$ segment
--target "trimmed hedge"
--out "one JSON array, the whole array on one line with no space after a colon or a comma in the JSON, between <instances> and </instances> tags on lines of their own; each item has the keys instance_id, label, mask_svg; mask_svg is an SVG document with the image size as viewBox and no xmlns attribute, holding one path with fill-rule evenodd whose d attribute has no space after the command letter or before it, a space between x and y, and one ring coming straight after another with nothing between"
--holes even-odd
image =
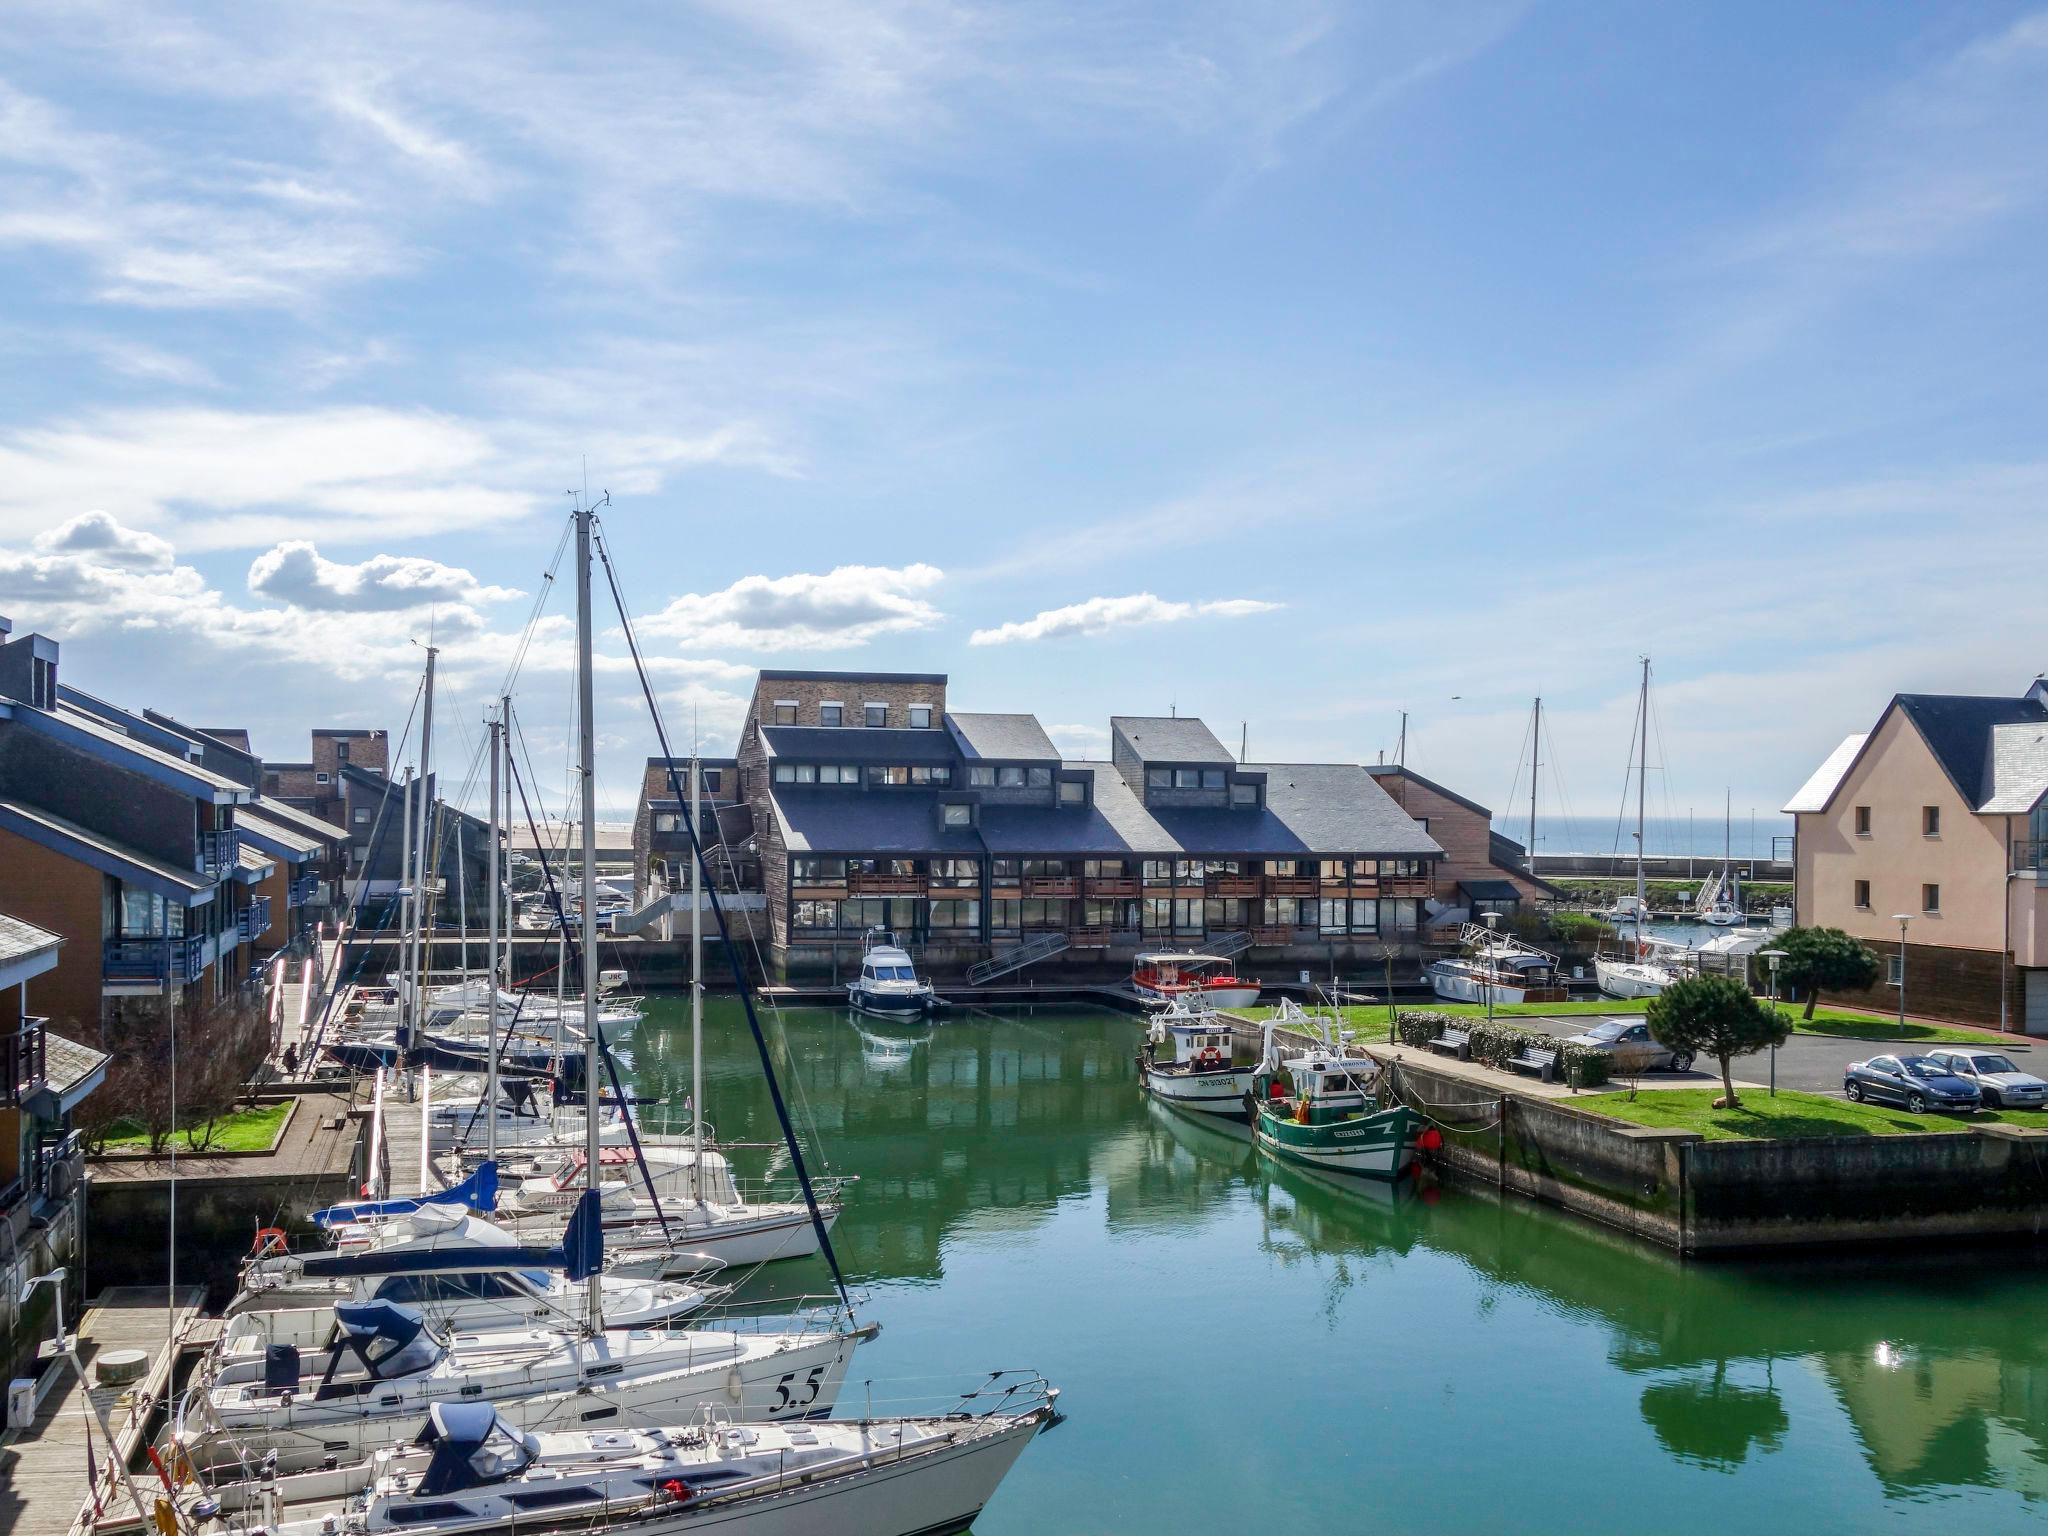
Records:
<instances>
[{"instance_id":1,"label":"trimmed hedge","mask_svg":"<svg viewBox=\"0 0 2048 1536\"><path fill-rule=\"evenodd\" d=\"M1400 1043L1419 1048L1439 1037L1447 1027L1467 1031L1472 1060L1500 1071L1510 1071L1509 1061L1526 1048L1554 1051L1563 1078L1575 1087L1593 1087L1609 1081L1609 1055L1595 1048L1570 1044L1547 1032L1502 1018L1489 1022L1482 1018L1453 1017L1433 1010L1403 1010L1397 1013L1395 1029Z\"/></svg>"}]
</instances>

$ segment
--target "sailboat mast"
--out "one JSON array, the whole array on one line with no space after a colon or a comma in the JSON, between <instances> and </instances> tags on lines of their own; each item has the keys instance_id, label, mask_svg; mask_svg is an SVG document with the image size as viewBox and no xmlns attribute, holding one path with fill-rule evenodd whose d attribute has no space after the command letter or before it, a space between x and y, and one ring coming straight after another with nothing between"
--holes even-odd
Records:
<instances>
[{"instance_id":1,"label":"sailboat mast","mask_svg":"<svg viewBox=\"0 0 2048 1536\"><path fill-rule=\"evenodd\" d=\"M500 877L499 829L501 719L493 718L489 725L489 795L487 867L488 938L487 973L486 1099L484 1112L487 1156L494 1160L497 1152L496 1115L498 1096L498 975L500 959L500 910L498 897Z\"/></svg>"},{"instance_id":2,"label":"sailboat mast","mask_svg":"<svg viewBox=\"0 0 2048 1536\"><path fill-rule=\"evenodd\" d=\"M429 900L428 873L434 862L430 849L429 818L434 685L438 649L429 645L427 652L418 781L420 792L416 812L418 820L414 845L415 873L414 925L410 951L410 1017L414 1037L420 1035L423 974L428 957L422 946L423 935L432 918L432 906Z\"/></svg>"},{"instance_id":3,"label":"sailboat mast","mask_svg":"<svg viewBox=\"0 0 2048 1536\"><path fill-rule=\"evenodd\" d=\"M404 771L401 818L402 836L401 866L398 884L401 892L399 942L396 963L400 992L400 1023L403 1028L410 1013L405 995L410 961L410 940L418 892L413 887L413 768L408 764Z\"/></svg>"},{"instance_id":4,"label":"sailboat mast","mask_svg":"<svg viewBox=\"0 0 2048 1536\"><path fill-rule=\"evenodd\" d=\"M575 514L577 553L577 647L579 766L581 785L581 947L586 1066L584 1094L587 1187L595 1192L599 1186L600 1140L599 1114L601 1071L599 1047L596 930L596 816L595 807L591 563L591 513L580 507ZM601 1275L594 1271L588 1280L588 1314L593 1335L603 1330Z\"/></svg>"},{"instance_id":5,"label":"sailboat mast","mask_svg":"<svg viewBox=\"0 0 2048 1536\"><path fill-rule=\"evenodd\" d=\"M1641 659L1642 673L1639 700L1638 735L1639 739L1638 790L1638 812L1636 834L1636 917L1640 925L1646 913L1646 886L1644 862L1645 842L1645 807L1647 764L1647 691L1651 658L1646 656Z\"/></svg>"},{"instance_id":6,"label":"sailboat mast","mask_svg":"<svg viewBox=\"0 0 2048 1536\"><path fill-rule=\"evenodd\" d=\"M512 773L512 701L508 694L500 699L501 745L503 756L503 799L500 825L504 830L506 868L503 889L494 893L494 900L503 899L502 917L504 985L509 989L515 970L513 959L514 911L509 862L511 829L514 824L512 809L513 778ZM494 976L493 987L501 984Z\"/></svg>"},{"instance_id":7,"label":"sailboat mast","mask_svg":"<svg viewBox=\"0 0 2048 1536\"><path fill-rule=\"evenodd\" d=\"M1534 701L1531 736L1531 790L1528 849L1530 867L1533 872L1536 847L1536 834L1538 778L1540 759L1541 701L1538 695Z\"/></svg>"},{"instance_id":8,"label":"sailboat mast","mask_svg":"<svg viewBox=\"0 0 2048 1536\"><path fill-rule=\"evenodd\" d=\"M691 1022L692 1044L692 1140L696 1195L700 1204L704 1201L703 1146L703 1099L702 1018L703 996L702 969L702 916L703 896L702 861L693 855L691 859ZM691 814L701 842L703 834L701 780L701 764L694 751L690 763L688 789L691 801Z\"/></svg>"}]
</instances>

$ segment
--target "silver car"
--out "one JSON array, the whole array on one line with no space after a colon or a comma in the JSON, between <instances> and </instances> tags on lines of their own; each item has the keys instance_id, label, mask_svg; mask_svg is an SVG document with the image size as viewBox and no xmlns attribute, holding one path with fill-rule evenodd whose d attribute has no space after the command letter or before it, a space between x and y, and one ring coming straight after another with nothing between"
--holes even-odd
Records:
<instances>
[{"instance_id":1,"label":"silver car","mask_svg":"<svg viewBox=\"0 0 2048 1536\"><path fill-rule=\"evenodd\" d=\"M1569 1043L1599 1050L1609 1055L1611 1074L1625 1076L1655 1070L1666 1070L1683 1073L1691 1069L1694 1058L1691 1052L1673 1050L1655 1039L1646 1023L1640 1018L1615 1018L1605 1020L1570 1038Z\"/></svg>"},{"instance_id":2,"label":"silver car","mask_svg":"<svg viewBox=\"0 0 2048 1536\"><path fill-rule=\"evenodd\" d=\"M2048 1081L2022 1070L2007 1056L1994 1052L1978 1050L1947 1049L1927 1052L1930 1058L1943 1064L1956 1076L1976 1085L1986 1108L2040 1109L2048 1105Z\"/></svg>"}]
</instances>

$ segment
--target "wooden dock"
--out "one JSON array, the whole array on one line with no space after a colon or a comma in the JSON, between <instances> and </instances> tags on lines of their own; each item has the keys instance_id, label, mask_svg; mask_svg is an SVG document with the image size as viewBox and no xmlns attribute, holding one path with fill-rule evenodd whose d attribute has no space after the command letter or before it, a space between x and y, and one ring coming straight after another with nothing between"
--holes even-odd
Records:
<instances>
[{"instance_id":1,"label":"wooden dock","mask_svg":"<svg viewBox=\"0 0 2048 1536\"><path fill-rule=\"evenodd\" d=\"M133 1286L104 1290L78 1323L76 1349L90 1381L96 1379L96 1359L110 1349L139 1349L150 1356L141 1379L123 1386L84 1386L65 1360L45 1365L46 1390L31 1431L9 1433L0 1443L0 1536L66 1536L86 1528L88 1468L98 1468L97 1496L103 1509L114 1510L130 1503L119 1475L108 1475L109 1456L92 1403L103 1408L116 1436L111 1453L126 1465L141 1449L151 1418L168 1390L183 1341L198 1319L205 1294L201 1287L179 1287L174 1306L167 1306L165 1287Z\"/></svg>"}]
</instances>

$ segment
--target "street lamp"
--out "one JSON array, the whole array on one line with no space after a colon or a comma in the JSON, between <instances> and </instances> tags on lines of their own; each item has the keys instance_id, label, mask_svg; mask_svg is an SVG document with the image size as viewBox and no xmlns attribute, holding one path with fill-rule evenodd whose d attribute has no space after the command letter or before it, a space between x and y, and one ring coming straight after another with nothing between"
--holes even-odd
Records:
<instances>
[{"instance_id":1,"label":"street lamp","mask_svg":"<svg viewBox=\"0 0 2048 1536\"><path fill-rule=\"evenodd\" d=\"M1900 928L1899 973L1898 980L1898 1021L1900 1037L1904 1037L1906 998L1906 949L1908 924L1911 920L1911 913L1898 913L1892 915Z\"/></svg>"},{"instance_id":2,"label":"street lamp","mask_svg":"<svg viewBox=\"0 0 2048 1536\"><path fill-rule=\"evenodd\" d=\"M1488 1024L1492 1025L1494 1018L1495 988L1494 973L1491 967L1498 962L1489 959L1489 971L1484 973L1481 984L1485 992ZM1498 911L1489 911L1482 914L1482 919L1490 935L1496 934L1499 917Z\"/></svg>"},{"instance_id":3,"label":"street lamp","mask_svg":"<svg viewBox=\"0 0 2048 1536\"><path fill-rule=\"evenodd\" d=\"M1758 953L1767 962L1770 976L1770 987L1769 998L1774 1008L1778 1000L1778 975L1780 962L1786 957L1787 952L1776 949L1767 949ZM1770 1049L1770 1076L1769 1095L1775 1097L1775 1060L1778 1047L1774 1041Z\"/></svg>"}]
</instances>

